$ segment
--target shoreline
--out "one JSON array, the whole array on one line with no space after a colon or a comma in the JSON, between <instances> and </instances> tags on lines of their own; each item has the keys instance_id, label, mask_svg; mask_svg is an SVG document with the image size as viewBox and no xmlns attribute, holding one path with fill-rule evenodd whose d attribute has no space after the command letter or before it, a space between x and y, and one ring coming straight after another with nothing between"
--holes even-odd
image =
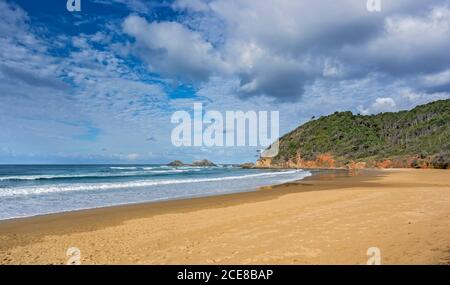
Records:
<instances>
[{"instance_id":1,"label":"shoreline","mask_svg":"<svg viewBox=\"0 0 450 285\"><path fill-rule=\"evenodd\" d=\"M0 221L0 264L63 264L65 259L64 250L71 246L75 246L73 240L80 240L82 252L96 252L85 259L85 264L181 264L185 262L195 264L237 263L241 264L254 263L310 264L321 263L352 263L352 256L343 259L338 257L314 258L316 254L311 254L311 259L298 257L290 259L285 257L273 260L259 259L260 252L237 258L228 240L222 250L208 250L214 243L202 246L196 243L205 243L204 238L201 234L214 236L217 244L223 244L224 235L237 231L233 239L238 244L244 242L246 229L245 224L252 225L261 217L268 215L253 230L257 232L264 228L273 226L287 236L295 234L288 229L282 230L273 225L300 213L305 213L305 218L320 210L330 215L328 208L321 205L336 199L345 204L357 195L363 198L368 193L375 198L380 194L376 189L382 189L383 195L391 195L387 188L394 188L398 191L411 191L410 188L419 188L420 196L425 188L429 187L438 189L439 199L431 199L432 203L437 205L444 201L450 201L448 172L444 170L408 170L400 169L388 170L363 169L353 172L354 176L345 174L349 171L332 171L316 174L299 181L272 186L263 187L255 191L226 194L204 197L116 206L4 220ZM300 241L302 235L320 234L323 239L331 238L332 234L318 233L311 229L318 226L312 220L310 226L297 233ZM144 257L140 251L148 252L138 247L140 243L156 251L165 252L159 257ZM104 248L112 242L121 249L119 253L113 253ZM423 185L410 179L417 176L430 177ZM280 251L284 247L271 237L270 242L276 247L270 250ZM439 207L439 215L446 214L450 218L450 209ZM195 257L187 255L194 247L201 251ZM180 233L196 227L199 231L184 235ZM271 218L270 213L282 216L265 225ZM450 247L450 239L443 238L444 245ZM445 178L443 182L435 183L436 176ZM445 223L441 221L437 227L448 226L449 220ZM395 193L396 199L405 199L401 194ZM353 226L362 221L354 221L347 226ZM343 215L337 211L330 217ZM176 248L181 247L185 249L177 253ZM325 250L319 246L315 253ZM364 205L352 204L356 209ZM211 230L204 233L204 225ZM322 215L317 215L317 220L324 219ZM441 258L445 258L444 252L440 252ZM426 259L426 263L437 263ZM198 224L200 219L206 225ZM210 260L204 256L216 257ZM331 227L339 228L339 223ZM233 223L237 219L242 221L238 223ZM397 264L394 257L392 263ZM305 241L312 242L307 237ZM326 241L322 246L327 247ZM299 204L292 204L294 200ZM364 258L364 251L360 258Z\"/></svg>"},{"instance_id":2,"label":"shoreline","mask_svg":"<svg viewBox=\"0 0 450 285\"><path fill-rule=\"evenodd\" d=\"M232 205L248 202L255 202L272 199L293 192L289 189L282 189L292 184L306 186L308 182L314 183L319 181L325 177L331 176L335 176L337 172L342 172L341 176L345 176L349 175L349 171L345 169L320 169L310 169L307 171L317 172L322 171L331 173L313 174L302 179L273 185L264 186L249 190L205 196L198 196L183 198L177 198L155 201L151 201L127 204L123 204L92 208L74 210L23 217L18 217L0 220L0 234L10 227L23 226L27 227L35 223L47 223L66 218L72 219L83 218L87 216L96 216L101 219L103 215L114 215L115 212L121 212L120 215L125 213L124 220L140 217L139 215L143 212L150 214L167 214L181 210L187 210L200 209L208 205L214 206L227 204ZM294 191L297 193L308 191L318 191L325 190L329 187L317 187L313 190L307 189L302 189ZM366 170L370 173L364 180L382 172L375 169ZM101 226L109 226L114 224L107 225L103 224ZM264 191L271 191L269 192L260 193ZM102 223L108 221L100 221Z\"/></svg>"},{"instance_id":3,"label":"shoreline","mask_svg":"<svg viewBox=\"0 0 450 285\"><path fill-rule=\"evenodd\" d=\"M68 214L87 211L92 211L112 208L110 209L135 206L141 206L178 201L187 201L195 199L209 198L232 195L243 193L249 193L259 191L265 188L270 187L276 187L291 183L299 182L312 177L314 172L325 171L329 171L333 172L336 171L349 172L345 169L325 169L317 168L315 169L307 169L304 171L312 172L311 175L305 176L304 178L278 184L262 186L254 188L251 188L244 190L229 192L225 192L221 193L191 196L185 197L165 198L157 200L140 202L117 204L112 205L102 206L91 208L83 208L58 212L54 212L29 216L15 217L3 219L0 219L0 225L3 223L12 222L29 219L44 217L53 215L57 215ZM304 170L299 168L296 170ZM293 170L291 169L285 169L288 170Z\"/></svg>"}]
</instances>

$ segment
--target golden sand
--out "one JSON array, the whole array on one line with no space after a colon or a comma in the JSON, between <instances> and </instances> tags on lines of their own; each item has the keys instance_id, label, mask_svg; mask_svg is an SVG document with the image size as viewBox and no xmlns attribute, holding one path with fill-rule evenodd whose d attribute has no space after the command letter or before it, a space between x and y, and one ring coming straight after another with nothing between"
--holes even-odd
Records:
<instances>
[{"instance_id":1,"label":"golden sand","mask_svg":"<svg viewBox=\"0 0 450 285\"><path fill-rule=\"evenodd\" d=\"M295 183L266 188L253 192L194 199L105 208L6 221L0 222L0 264L65 264L67 259L66 252L69 247L80 248L82 264L365 264L368 258L366 252L369 247L377 247L381 250L381 264L437 264L450 262L450 172L446 170L385 170L381 171L364 171L355 176L321 175Z\"/></svg>"}]
</instances>

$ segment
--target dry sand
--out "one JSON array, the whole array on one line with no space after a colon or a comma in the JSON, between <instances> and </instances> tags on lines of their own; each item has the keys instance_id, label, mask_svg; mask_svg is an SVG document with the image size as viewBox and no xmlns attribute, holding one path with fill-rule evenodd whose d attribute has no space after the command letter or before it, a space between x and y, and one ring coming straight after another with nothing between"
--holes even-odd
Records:
<instances>
[{"instance_id":1,"label":"dry sand","mask_svg":"<svg viewBox=\"0 0 450 285\"><path fill-rule=\"evenodd\" d=\"M364 171L354 176L325 174L295 183L266 188L253 192L177 201L105 208L6 221L0 222L0 264L63 264L67 261L66 250L70 247L78 247L81 251L81 263L86 264L365 264L368 258L366 252L369 247L380 247L382 264L448 264L450 260L450 172L445 170L386 170L382 171Z\"/></svg>"}]
</instances>

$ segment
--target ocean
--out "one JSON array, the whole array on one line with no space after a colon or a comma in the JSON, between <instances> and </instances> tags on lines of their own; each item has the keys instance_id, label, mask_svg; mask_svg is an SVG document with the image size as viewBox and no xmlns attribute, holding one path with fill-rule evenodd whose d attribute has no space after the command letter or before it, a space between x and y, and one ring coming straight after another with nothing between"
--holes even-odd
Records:
<instances>
[{"instance_id":1,"label":"ocean","mask_svg":"<svg viewBox=\"0 0 450 285\"><path fill-rule=\"evenodd\" d=\"M213 167L196 167L192 166L174 167L162 165L0 165L0 220L85 209L89 209L117 205L198 197L255 190L258 187L278 184L301 179L311 175L309 171L299 170L271 170L243 169L229 165Z\"/></svg>"}]
</instances>

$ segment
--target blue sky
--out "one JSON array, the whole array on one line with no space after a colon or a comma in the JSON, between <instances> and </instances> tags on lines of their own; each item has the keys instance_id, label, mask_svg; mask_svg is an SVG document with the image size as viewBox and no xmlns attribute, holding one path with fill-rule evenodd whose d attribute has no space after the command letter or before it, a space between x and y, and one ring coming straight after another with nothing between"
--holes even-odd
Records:
<instances>
[{"instance_id":1,"label":"blue sky","mask_svg":"<svg viewBox=\"0 0 450 285\"><path fill-rule=\"evenodd\" d=\"M174 147L169 140L174 125L170 123L170 116L177 110L192 110L193 102L202 102L207 110L232 111L263 110L280 112L280 132L284 133L315 116L346 110L366 114L409 109L419 104L450 97L450 7L447 1L392 1L382 0L382 12L368 12L364 0L327 1L191 0L161 1L126 0L81 0L82 12L67 12L65 0L20 1L0 0L0 163L165 163L174 159L189 161L206 158L223 163L235 163L255 160L255 147Z\"/></svg>"}]
</instances>

